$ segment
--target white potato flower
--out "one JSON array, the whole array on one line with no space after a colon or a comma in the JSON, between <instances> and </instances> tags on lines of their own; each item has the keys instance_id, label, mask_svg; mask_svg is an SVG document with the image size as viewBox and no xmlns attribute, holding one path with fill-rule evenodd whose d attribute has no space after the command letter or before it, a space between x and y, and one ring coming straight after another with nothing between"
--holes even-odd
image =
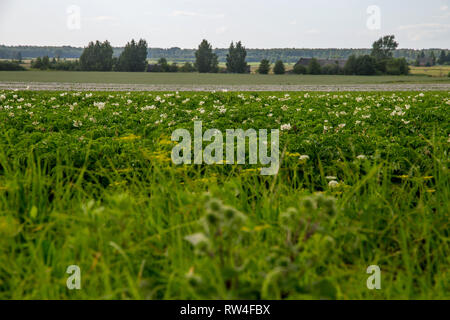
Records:
<instances>
[{"instance_id":1,"label":"white potato flower","mask_svg":"<svg viewBox=\"0 0 450 320\"><path fill-rule=\"evenodd\" d=\"M307 155L301 155L299 158L299 160L308 160L311 158Z\"/></svg>"},{"instance_id":2,"label":"white potato flower","mask_svg":"<svg viewBox=\"0 0 450 320\"><path fill-rule=\"evenodd\" d=\"M339 183L337 181L333 180L329 182L328 185L331 189L332 188L338 187Z\"/></svg>"}]
</instances>

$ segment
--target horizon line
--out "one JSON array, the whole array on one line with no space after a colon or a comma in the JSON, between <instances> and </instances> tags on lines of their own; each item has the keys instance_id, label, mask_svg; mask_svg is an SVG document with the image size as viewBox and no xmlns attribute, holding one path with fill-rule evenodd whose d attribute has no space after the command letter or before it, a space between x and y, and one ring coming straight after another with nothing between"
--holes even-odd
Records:
<instances>
[{"instance_id":1,"label":"horizon line","mask_svg":"<svg viewBox=\"0 0 450 320\"><path fill-rule=\"evenodd\" d=\"M244 46L246 50L283 50L287 49L296 50L328 50L333 49L344 50L348 49L353 50L370 50L373 48L369 47L364 48L362 47L274 47L268 48L246 47ZM18 45L0 44L0 47L63 47L67 47L79 49L83 49L88 46L64 45L44 45L22 44ZM395 50L450 50L450 48L432 48L416 48L404 47L400 47ZM196 50L196 47L192 48L184 48L176 46L171 47L148 47L148 49L161 49L165 50L177 48L181 50ZM227 50L227 47L213 47L213 50ZM112 48L122 49L126 46L112 46ZM94 40L93 42L98 40Z\"/></svg>"}]
</instances>

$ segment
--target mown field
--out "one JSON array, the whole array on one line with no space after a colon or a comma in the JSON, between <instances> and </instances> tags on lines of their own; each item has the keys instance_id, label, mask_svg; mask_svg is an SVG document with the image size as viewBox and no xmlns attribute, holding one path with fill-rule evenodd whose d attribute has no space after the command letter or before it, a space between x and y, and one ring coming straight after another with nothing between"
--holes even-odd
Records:
<instances>
[{"instance_id":1,"label":"mown field","mask_svg":"<svg viewBox=\"0 0 450 320\"><path fill-rule=\"evenodd\" d=\"M2 71L0 74L0 82L47 82L70 83L106 83L129 84L144 84L155 85L168 84L191 85L300 85L355 84L380 84L403 83L450 83L450 78L440 78L417 75L413 76L360 76L326 75L270 75L248 74L210 74L188 73L148 73L110 72L76 72L54 71L28 71L24 72L10 71Z\"/></svg>"},{"instance_id":2,"label":"mown field","mask_svg":"<svg viewBox=\"0 0 450 320\"><path fill-rule=\"evenodd\" d=\"M445 77L449 75L450 73L450 66L448 65L436 65L438 66L426 67L420 67L412 66L410 67L411 71L410 71L412 75L425 75L435 77Z\"/></svg>"},{"instance_id":3,"label":"mown field","mask_svg":"<svg viewBox=\"0 0 450 320\"><path fill-rule=\"evenodd\" d=\"M448 173L450 136L450 96L449 92L356 93L156 93L0 91L0 299L331 299L450 299L449 242L450 182ZM192 130L194 120L202 120L204 129L282 129L280 137L281 167L276 176L261 176L258 165L173 165L170 156L174 144L169 137L177 127ZM66 268L77 264L81 269L81 290L68 291ZM381 269L381 290L368 290L366 268L377 264ZM47 73L64 76L68 73Z\"/></svg>"}]
</instances>

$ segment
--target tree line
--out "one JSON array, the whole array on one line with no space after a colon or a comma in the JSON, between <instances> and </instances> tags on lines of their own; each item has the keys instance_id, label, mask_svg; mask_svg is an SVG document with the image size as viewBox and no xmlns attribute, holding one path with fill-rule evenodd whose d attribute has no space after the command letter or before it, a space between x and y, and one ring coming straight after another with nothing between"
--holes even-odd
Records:
<instances>
[{"instance_id":1,"label":"tree line","mask_svg":"<svg viewBox=\"0 0 450 320\"><path fill-rule=\"evenodd\" d=\"M437 61L439 65L450 65L450 52L446 52L445 50L441 50L440 56L439 57Z\"/></svg>"},{"instance_id":2,"label":"tree line","mask_svg":"<svg viewBox=\"0 0 450 320\"><path fill-rule=\"evenodd\" d=\"M148 69L149 72L194 72L196 71L200 73L222 73L226 72L231 73L250 73L250 68L246 60L247 55L247 51L240 41L235 44L234 42L231 43L226 56L226 68L219 67L219 62L217 54L213 50L212 46L205 38L199 45L195 53L195 61L193 64L189 62L185 62L183 66L179 67L176 62L169 65L166 58L159 58L157 65L150 65Z\"/></svg>"},{"instance_id":3,"label":"tree line","mask_svg":"<svg viewBox=\"0 0 450 320\"><path fill-rule=\"evenodd\" d=\"M148 65L147 60L147 56L148 46L146 41L142 39L137 42L133 38L126 46L118 58L113 56L113 49L108 41L102 42L98 41L90 43L83 51L79 59L74 61L63 60L54 58L51 59L47 56L37 58L32 61L31 67L36 69L45 70L49 69L54 70L83 71L113 71L142 72L146 71L153 72L186 72L215 73L220 72L243 73L249 73L250 69L246 61L247 52L241 42L231 43L227 56L226 68L219 68L219 63L217 54L215 54L211 45L207 40L203 40L198 47L195 53L195 63L186 62L183 66L179 67L176 63L169 64L165 58L160 58L156 65Z\"/></svg>"},{"instance_id":4,"label":"tree line","mask_svg":"<svg viewBox=\"0 0 450 320\"><path fill-rule=\"evenodd\" d=\"M344 73L352 75L373 75L377 74L400 75L405 75L409 74L409 67L405 58L395 58L393 54L398 47L399 43L395 41L395 35L387 35L374 42L372 46L372 50L370 55L365 55L357 57L353 55L349 57L344 68Z\"/></svg>"},{"instance_id":5,"label":"tree line","mask_svg":"<svg viewBox=\"0 0 450 320\"><path fill-rule=\"evenodd\" d=\"M448 54L445 50L441 50L439 57L440 58L436 58L436 54L432 51L429 55L426 54L424 50L422 50L417 56L417 57L414 63L415 66L423 66L421 65L428 67L436 65L436 64L441 65L450 65L450 51Z\"/></svg>"},{"instance_id":6,"label":"tree line","mask_svg":"<svg viewBox=\"0 0 450 320\"><path fill-rule=\"evenodd\" d=\"M22 67L18 61L0 61L0 71L24 71L26 70L23 66Z\"/></svg>"},{"instance_id":7,"label":"tree line","mask_svg":"<svg viewBox=\"0 0 450 320\"><path fill-rule=\"evenodd\" d=\"M53 58L51 59L47 56L33 60L31 64L32 68L44 70L49 69L57 70L84 71L167 72L188 72L211 73L225 72L230 73L250 73L250 68L247 61L248 57L248 52L241 42L231 42L226 55L226 67L220 67L218 55L207 40L203 40L195 51L195 63L187 62L179 66L175 61L170 65L165 57L161 57L156 64L148 64L147 60L148 54L148 43L141 38L138 42L132 39L125 47L118 57L114 57L114 50L108 41L100 42L101 41L91 42L83 51L78 61L70 61ZM410 66L405 58L395 58L398 45L393 35L387 35L375 41L369 54L349 56L344 67L335 60L319 60L315 58L310 59L309 64L305 65L298 61L290 72L296 74L334 74L357 75L374 75L378 74L399 75L408 75ZM271 61L264 57L260 62L257 72L261 74L268 74L271 70L276 74L286 74L285 62L279 58L271 69ZM432 64L438 62L444 64L450 59L450 54L442 50L438 60L431 51ZM425 54L422 50L418 55L417 60L423 59Z\"/></svg>"},{"instance_id":8,"label":"tree line","mask_svg":"<svg viewBox=\"0 0 450 320\"><path fill-rule=\"evenodd\" d=\"M318 59L311 58L307 66L303 65L300 61L295 64L291 73L298 74L310 74L315 75L322 74L337 75L335 74L356 75L374 75L378 74L399 75L407 75L409 71L408 61L404 58L395 58L394 54L398 46L393 35L389 35L381 38L373 43L370 54L358 55L351 55L342 68L337 61L327 60L325 65L321 65ZM261 62L257 71L261 74L269 74L271 67L270 61L264 58ZM282 60L277 60L273 68L273 74L282 74L286 73L286 69Z\"/></svg>"},{"instance_id":9,"label":"tree line","mask_svg":"<svg viewBox=\"0 0 450 320\"><path fill-rule=\"evenodd\" d=\"M370 54L371 49L367 48L342 49L332 48L320 49L298 48L270 49L259 49L249 48L247 51L247 62L259 62L263 59L267 59L272 63L281 60L287 63L295 63L302 57L321 59L347 59L352 55L360 56ZM0 59L18 60L19 55L25 59L33 59L46 56L57 59L79 59L84 49L82 48L67 46L55 47L57 46L8 46L0 45ZM190 62L195 63L195 53L196 49L183 49L176 47L171 48L148 48L147 59L156 61L160 58L164 58L169 61L180 63ZM397 49L394 53L394 58L404 58L409 62L414 62L422 50L410 49ZM228 52L228 48L215 48L213 51L218 57L219 62L225 63ZM432 52L436 57L440 56L442 49L427 49L423 51L426 56L430 56ZM113 47L113 57L119 57L125 47ZM448 49L443 50L447 55L450 54Z\"/></svg>"},{"instance_id":10,"label":"tree line","mask_svg":"<svg viewBox=\"0 0 450 320\"><path fill-rule=\"evenodd\" d=\"M108 41L101 42L99 41L89 43L80 56L79 60L70 61L53 58L52 60L47 56L39 57L31 62L31 67L37 69L44 70L51 69L55 70L78 71L115 71L138 72L142 72L146 71L147 63L147 55L148 45L146 41L141 38L137 43L133 38L125 47L119 57L113 57L113 49Z\"/></svg>"}]
</instances>

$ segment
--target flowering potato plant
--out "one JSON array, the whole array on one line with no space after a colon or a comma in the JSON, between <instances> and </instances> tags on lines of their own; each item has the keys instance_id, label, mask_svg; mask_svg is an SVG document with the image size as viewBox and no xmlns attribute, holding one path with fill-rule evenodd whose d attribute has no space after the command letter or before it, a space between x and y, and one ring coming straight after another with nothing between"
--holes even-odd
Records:
<instances>
[{"instance_id":1,"label":"flowering potato plant","mask_svg":"<svg viewBox=\"0 0 450 320\"><path fill-rule=\"evenodd\" d=\"M368 298L448 298L448 280L450 179L448 174L450 135L450 92L331 92L327 93L215 92L92 92L56 92L0 91L0 298L108 298L165 299L190 298L255 299L325 298L329 299ZM260 176L260 165L231 163L217 164L174 164L170 155L177 142L171 141L171 134L179 128L194 132L194 123L200 121L206 129L279 130L279 169L274 176ZM365 270L370 265L379 265L383 273L383 291L369 291L365 285ZM83 277L82 291L70 292L64 287L67 266L75 264L80 267Z\"/></svg>"}]
</instances>

